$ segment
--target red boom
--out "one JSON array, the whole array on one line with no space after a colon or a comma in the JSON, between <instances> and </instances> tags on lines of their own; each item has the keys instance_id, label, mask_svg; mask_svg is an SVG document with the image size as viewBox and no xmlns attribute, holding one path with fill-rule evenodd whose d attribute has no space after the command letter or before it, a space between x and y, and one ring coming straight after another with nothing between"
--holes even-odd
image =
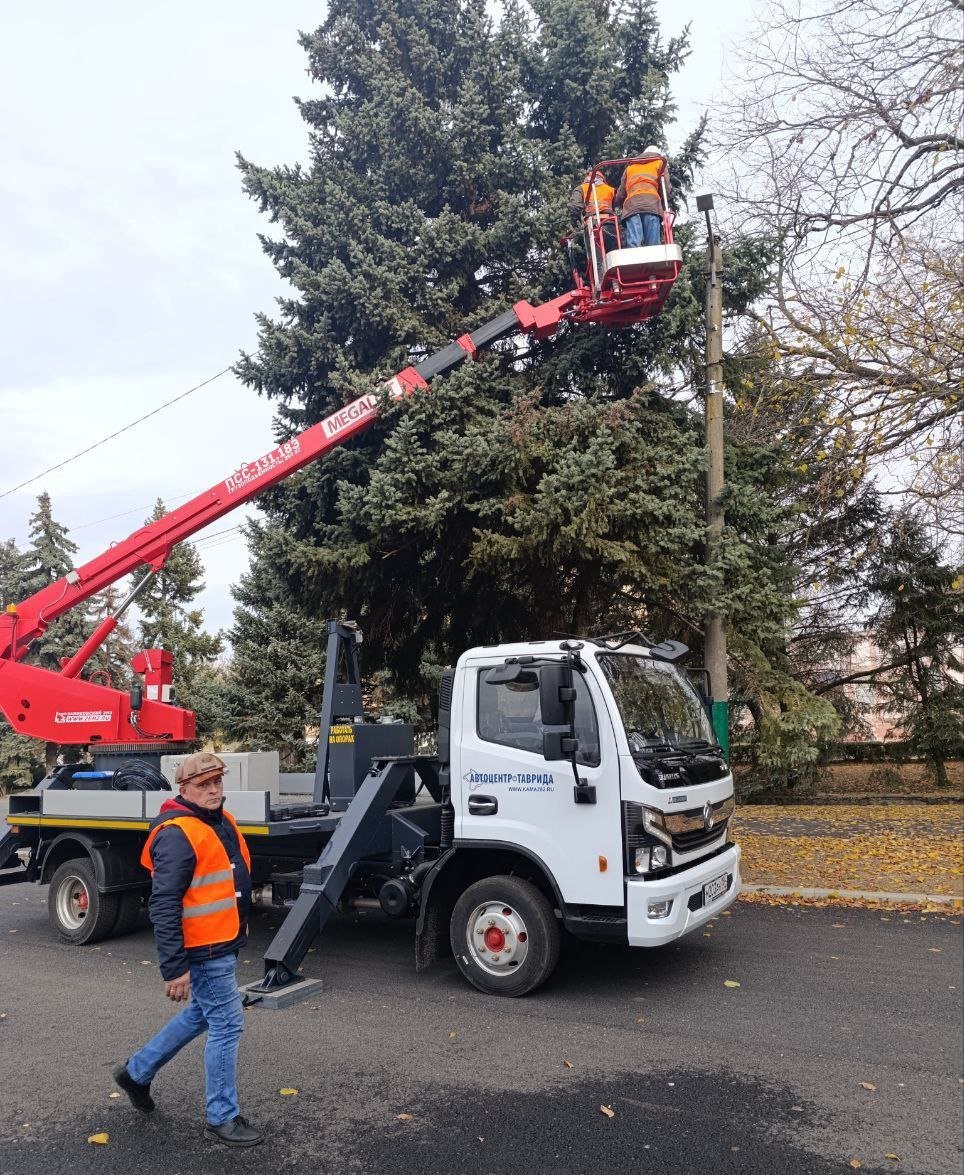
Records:
<instances>
[{"instance_id":1,"label":"red boom","mask_svg":"<svg viewBox=\"0 0 964 1175\"><path fill-rule=\"evenodd\" d=\"M146 525L89 562L0 615L0 710L18 733L62 744L136 744L143 746L169 741L189 741L195 737L195 714L171 704L171 656L162 650L146 650L131 663L144 678L143 696L138 707L124 692L78 678L86 661L116 627L117 616L105 619L72 657L64 661L60 673L20 663L32 645L59 616L141 566L160 570L174 546L368 427L377 415L382 396L367 393L259 458L243 464L226 479L155 522ZM397 400L427 386L427 380L446 371L507 334L522 331L539 339L551 336L562 321L588 321L593 298L585 285L540 306L522 303L391 378L379 391ZM627 325L625 306L619 306L619 325ZM638 322L653 312L641 305Z\"/></svg>"}]
</instances>

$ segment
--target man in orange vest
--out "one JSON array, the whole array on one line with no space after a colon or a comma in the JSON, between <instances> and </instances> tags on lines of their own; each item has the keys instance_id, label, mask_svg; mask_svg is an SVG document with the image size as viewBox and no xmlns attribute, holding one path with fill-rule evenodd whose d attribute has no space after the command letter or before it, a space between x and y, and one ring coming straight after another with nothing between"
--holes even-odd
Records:
<instances>
[{"instance_id":1,"label":"man in orange vest","mask_svg":"<svg viewBox=\"0 0 964 1175\"><path fill-rule=\"evenodd\" d=\"M585 181L574 188L571 194L569 204L570 216L575 227L586 221L588 226L598 210L602 226L605 251L616 247L616 238L613 205L615 190L604 178L600 171L586 173Z\"/></svg>"},{"instance_id":2,"label":"man in orange vest","mask_svg":"<svg viewBox=\"0 0 964 1175\"><path fill-rule=\"evenodd\" d=\"M189 1005L113 1074L135 1107L145 1113L155 1109L149 1086L157 1072L194 1038L208 1031L204 1050L207 1128L221 1141L233 1146L254 1146L265 1137L240 1114L236 1078L238 1045L243 1028L243 1008L236 978L236 956L245 943L251 896L250 855L235 820L223 807L224 762L212 753L189 754L176 768L177 799L166 800L152 824L140 861L153 874L149 905L166 997Z\"/></svg>"},{"instance_id":3,"label":"man in orange vest","mask_svg":"<svg viewBox=\"0 0 964 1175\"><path fill-rule=\"evenodd\" d=\"M628 247L659 245L661 238L662 217L664 209L661 175L665 181L665 192L668 199L669 187L669 177L665 165L665 157L659 146L649 145L642 155L627 165L613 201L615 207L622 210L622 222L625 238L624 244Z\"/></svg>"}]
</instances>

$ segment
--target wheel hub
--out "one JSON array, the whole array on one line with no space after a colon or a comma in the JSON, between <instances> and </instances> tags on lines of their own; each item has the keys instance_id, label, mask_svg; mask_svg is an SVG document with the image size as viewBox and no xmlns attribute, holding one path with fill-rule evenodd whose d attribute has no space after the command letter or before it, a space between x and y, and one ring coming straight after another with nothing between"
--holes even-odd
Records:
<instances>
[{"instance_id":1,"label":"wheel hub","mask_svg":"<svg viewBox=\"0 0 964 1175\"><path fill-rule=\"evenodd\" d=\"M502 976L516 970L525 960L528 950L528 933L524 920L516 909L498 901L490 901L480 905L471 913L467 926L467 940L469 949L477 964L491 974Z\"/></svg>"},{"instance_id":2,"label":"wheel hub","mask_svg":"<svg viewBox=\"0 0 964 1175\"><path fill-rule=\"evenodd\" d=\"M64 879L56 897L57 918L63 928L69 931L76 931L82 926L90 908L91 897L86 884L82 878L75 876Z\"/></svg>"}]
</instances>

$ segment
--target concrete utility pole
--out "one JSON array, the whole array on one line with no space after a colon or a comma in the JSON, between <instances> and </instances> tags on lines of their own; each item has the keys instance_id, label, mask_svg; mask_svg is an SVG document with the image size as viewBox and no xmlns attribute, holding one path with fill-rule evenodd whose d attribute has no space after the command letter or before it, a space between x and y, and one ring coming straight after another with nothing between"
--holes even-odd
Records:
<instances>
[{"instance_id":1,"label":"concrete utility pole","mask_svg":"<svg viewBox=\"0 0 964 1175\"><path fill-rule=\"evenodd\" d=\"M707 280L705 310L706 334L706 390L705 423L708 460L706 490L706 563L710 563L721 542L724 520L721 499L724 483L722 335L722 252L710 218L714 203L712 193L697 196L697 209L705 214L707 230ZM729 715L726 640L722 617L713 611L705 616L705 666L709 675L714 729L725 754L729 757Z\"/></svg>"}]
</instances>

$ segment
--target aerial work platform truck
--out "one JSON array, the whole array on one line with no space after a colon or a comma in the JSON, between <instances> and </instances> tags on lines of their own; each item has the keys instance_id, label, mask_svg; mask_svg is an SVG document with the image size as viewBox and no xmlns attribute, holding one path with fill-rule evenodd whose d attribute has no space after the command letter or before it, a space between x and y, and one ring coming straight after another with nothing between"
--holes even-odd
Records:
<instances>
[{"instance_id":1,"label":"aerial work platform truck","mask_svg":"<svg viewBox=\"0 0 964 1175\"><path fill-rule=\"evenodd\" d=\"M412 726L364 713L357 626L333 619L328 636L317 765L310 794L285 801L283 776L277 788L226 792L226 804L249 842L253 884L289 911L267 951L259 993L265 1000L299 982L298 965L336 908L375 901L388 916L414 919L419 968L451 952L464 977L484 992L517 997L539 988L556 966L561 935L651 947L672 941L727 908L739 893L739 849L728 837L734 805L733 780L699 695L679 667L686 646L628 631L469 649L441 676L436 754L417 755ZM365 429L387 402L423 391L429 382L498 340L519 332L546 339L567 324L625 325L656 314L677 271L661 256L618 259L640 281L599 284L590 259L587 281L543 306L521 302L236 471L221 482L0 615L0 710L18 733L87 749L88 762L58 767L32 791L13 794L0 846L0 885L29 880L48 885L49 919L62 940L84 945L134 928L151 881L139 861L149 824L170 792L158 781L161 758L194 749L195 716L175 703L170 652L145 649L131 663L142 680L129 694L81 677L84 666L176 544ZM26 663L32 644L59 615L127 575L145 572L129 596L55 672Z\"/></svg>"}]
</instances>

